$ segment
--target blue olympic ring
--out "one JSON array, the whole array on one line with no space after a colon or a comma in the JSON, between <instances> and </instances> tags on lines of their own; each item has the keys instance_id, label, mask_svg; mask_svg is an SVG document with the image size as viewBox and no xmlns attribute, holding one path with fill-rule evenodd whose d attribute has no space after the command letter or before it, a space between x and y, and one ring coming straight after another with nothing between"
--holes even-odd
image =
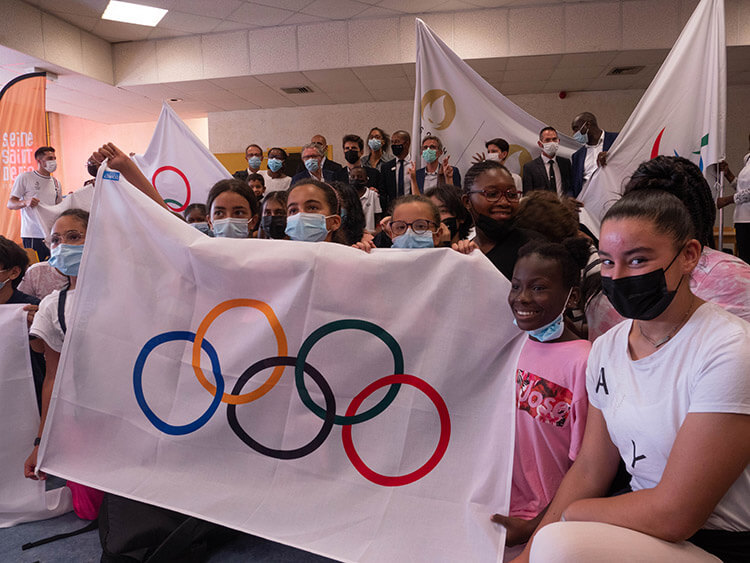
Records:
<instances>
[{"instance_id":1,"label":"blue olympic ring","mask_svg":"<svg viewBox=\"0 0 750 563\"><path fill-rule=\"evenodd\" d=\"M172 425L160 419L147 404L143 391L142 378L144 366L147 358L153 349L162 344L169 342L183 340L191 342L195 340L195 333L187 331L173 331L160 334L150 339L143 347L136 360L133 371L134 390L137 402L150 422L159 430L166 434L173 435L183 435L191 433L197 430L207 423L219 407L223 395L225 383L221 371L218 356L214 348L207 340L203 339L201 347L208 355L211 363L217 390L211 403L205 413L194 421L184 425Z\"/></svg>"}]
</instances>

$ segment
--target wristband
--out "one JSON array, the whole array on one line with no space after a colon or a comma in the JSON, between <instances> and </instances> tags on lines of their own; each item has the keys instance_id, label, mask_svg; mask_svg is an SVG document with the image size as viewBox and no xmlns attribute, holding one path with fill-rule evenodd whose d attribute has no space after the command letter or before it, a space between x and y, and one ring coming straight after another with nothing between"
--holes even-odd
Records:
<instances>
[{"instance_id":1,"label":"wristband","mask_svg":"<svg viewBox=\"0 0 750 563\"><path fill-rule=\"evenodd\" d=\"M34 440L33 444L35 447L40 445L41 439L40 437L36 437Z\"/></svg>"}]
</instances>

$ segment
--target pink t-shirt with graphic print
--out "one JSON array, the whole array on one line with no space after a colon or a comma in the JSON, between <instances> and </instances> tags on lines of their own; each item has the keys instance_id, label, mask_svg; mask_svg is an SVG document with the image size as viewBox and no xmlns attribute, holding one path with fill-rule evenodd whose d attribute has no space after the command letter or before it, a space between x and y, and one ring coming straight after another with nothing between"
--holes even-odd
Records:
<instances>
[{"instance_id":1,"label":"pink t-shirt with graphic print","mask_svg":"<svg viewBox=\"0 0 750 563\"><path fill-rule=\"evenodd\" d=\"M727 311L745 320L750 322L750 266L735 256L709 248L704 248L698 264L691 274L690 287L694 294L703 300L717 304ZM589 331L588 337L591 342L624 319L614 309L604 294L600 293L592 298L586 309L586 315Z\"/></svg>"},{"instance_id":2,"label":"pink t-shirt with graphic print","mask_svg":"<svg viewBox=\"0 0 750 563\"><path fill-rule=\"evenodd\" d=\"M523 345L516 372L516 434L510 508L510 516L531 519L538 515L552 500L565 474L580 450L584 432L588 403L585 382L585 373L591 343L585 340L554 343L542 343L529 339Z\"/></svg>"}]
</instances>

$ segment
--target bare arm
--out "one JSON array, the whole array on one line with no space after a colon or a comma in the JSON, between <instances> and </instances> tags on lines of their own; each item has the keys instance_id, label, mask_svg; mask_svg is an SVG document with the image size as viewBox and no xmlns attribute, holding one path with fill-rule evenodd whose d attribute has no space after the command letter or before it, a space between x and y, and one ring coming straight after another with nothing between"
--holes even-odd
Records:
<instances>
[{"instance_id":1,"label":"bare arm","mask_svg":"<svg viewBox=\"0 0 750 563\"><path fill-rule=\"evenodd\" d=\"M161 196L151 183L144 175L132 159L112 143L105 143L99 150L92 154L91 159L101 163L105 158L109 168L119 171L125 178L129 182L160 205L171 212Z\"/></svg>"},{"instance_id":2,"label":"bare arm","mask_svg":"<svg viewBox=\"0 0 750 563\"><path fill-rule=\"evenodd\" d=\"M580 500L571 504L564 512L566 520L580 520L604 522L636 530L669 541L682 541L693 535L706 521L720 500L745 469L750 461L750 415L711 413L692 413L687 415L677 435L660 482L656 487L610 498Z\"/></svg>"},{"instance_id":3,"label":"bare arm","mask_svg":"<svg viewBox=\"0 0 750 563\"><path fill-rule=\"evenodd\" d=\"M41 408L41 417L40 424L37 436L41 437L45 423L49 407L60 357L60 353L53 350L44 342L44 353L46 365L45 377L42 385ZM24 473L25 477L36 480L37 476L34 473L37 463L38 446L34 446L32 452L26 460L24 464ZM46 479L46 475L40 472L39 476L42 480Z\"/></svg>"},{"instance_id":4,"label":"bare arm","mask_svg":"<svg viewBox=\"0 0 750 563\"><path fill-rule=\"evenodd\" d=\"M548 524L559 521L566 508L575 501L605 495L615 476L619 460L619 453L610 438L603 415L600 410L589 404L585 432L581 449L575 461L566 475L540 523L523 552L516 560L527 562L534 536L538 530Z\"/></svg>"},{"instance_id":5,"label":"bare arm","mask_svg":"<svg viewBox=\"0 0 750 563\"><path fill-rule=\"evenodd\" d=\"M10 196L9 201L8 199L7 207L12 210L17 210L22 209L26 207L35 207L39 202L38 198L33 197L28 200L22 200L15 196Z\"/></svg>"}]
</instances>

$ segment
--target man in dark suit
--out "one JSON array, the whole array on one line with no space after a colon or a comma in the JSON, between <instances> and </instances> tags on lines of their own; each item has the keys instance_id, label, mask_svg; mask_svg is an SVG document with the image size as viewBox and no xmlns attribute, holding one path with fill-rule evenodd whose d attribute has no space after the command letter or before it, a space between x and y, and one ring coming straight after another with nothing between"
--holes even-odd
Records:
<instances>
[{"instance_id":1,"label":"man in dark suit","mask_svg":"<svg viewBox=\"0 0 750 563\"><path fill-rule=\"evenodd\" d=\"M551 127L545 127L540 132L538 145L542 150L542 154L535 159L525 164L523 168L522 181L524 194L534 190L546 190L555 192L559 195L571 195L571 163L569 159L557 156L559 145L559 139L556 130Z\"/></svg>"},{"instance_id":2,"label":"man in dark suit","mask_svg":"<svg viewBox=\"0 0 750 563\"><path fill-rule=\"evenodd\" d=\"M425 161L425 167L421 168L416 171L416 179L420 194L428 190L439 185L451 185L460 190L461 186L460 174L457 168L448 164L449 155L440 163L440 159L443 154L443 146L441 141L437 136L428 135L422 139L422 160Z\"/></svg>"},{"instance_id":3,"label":"man in dark suit","mask_svg":"<svg viewBox=\"0 0 750 563\"><path fill-rule=\"evenodd\" d=\"M314 143L309 143L303 147L302 154L302 161L305 168L303 171L297 173L292 179L291 186L300 180L310 178L328 183L334 181L334 172L323 169L321 163L324 156L324 151L321 145Z\"/></svg>"},{"instance_id":4,"label":"man in dark suit","mask_svg":"<svg viewBox=\"0 0 750 563\"><path fill-rule=\"evenodd\" d=\"M410 177L408 171L411 165L409 157L410 144L411 140L410 135L407 131L402 130L398 130L391 135L391 149L395 158L383 165L382 179L383 189L380 194L381 207L385 212L392 201L401 196L411 194L411 186Z\"/></svg>"},{"instance_id":5,"label":"man in dark suit","mask_svg":"<svg viewBox=\"0 0 750 563\"><path fill-rule=\"evenodd\" d=\"M333 172L335 172L340 169L342 165L329 159L325 156L328 146L326 138L322 134L313 135L310 142L318 144L322 147L324 156L323 157L321 166L323 170L327 170ZM300 163L297 173L305 171L304 163Z\"/></svg>"},{"instance_id":6,"label":"man in dark suit","mask_svg":"<svg viewBox=\"0 0 750 563\"><path fill-rule=\"evenodd\" d=\"M571 127L574 133L574 139L585 145L572 155L572 196L577 197L597 168L606 165L607 152L617 137L618 132L605 132L598 127L597 119L591 112L583 112L574 118Z\"/></svg>"},{"instance_id":7,"label":"man in dark suit","mask_svg":"<svg viewBox=\"0 0 750 563\"><path fill-rule=\"evenodd\" d=\"M263 157L263 150L258 144L251 144L246 148L245 155L246 159L248 162L248 167L247 169L234 172L233 177L246 182L249 175L259 173Z\"/></svg>"},{"instance_id":8,"label":"man in dark suit","mask_svg":"<svg viewBox=\"0 0 750 563\"><path fill-rule=\"evenodd\" d=\"M364 141L360 136L353 134L346 134L342 140L342 148L345 156L346 164L334 172L334 180L346 183L350 183L350 173L353 168L359 167L364 145ZM367 176L367 187L376 189L379 194L382 189L382 179L381 175L377 169L367 166L363 166Z\"/></svg>"}]
</instances>

